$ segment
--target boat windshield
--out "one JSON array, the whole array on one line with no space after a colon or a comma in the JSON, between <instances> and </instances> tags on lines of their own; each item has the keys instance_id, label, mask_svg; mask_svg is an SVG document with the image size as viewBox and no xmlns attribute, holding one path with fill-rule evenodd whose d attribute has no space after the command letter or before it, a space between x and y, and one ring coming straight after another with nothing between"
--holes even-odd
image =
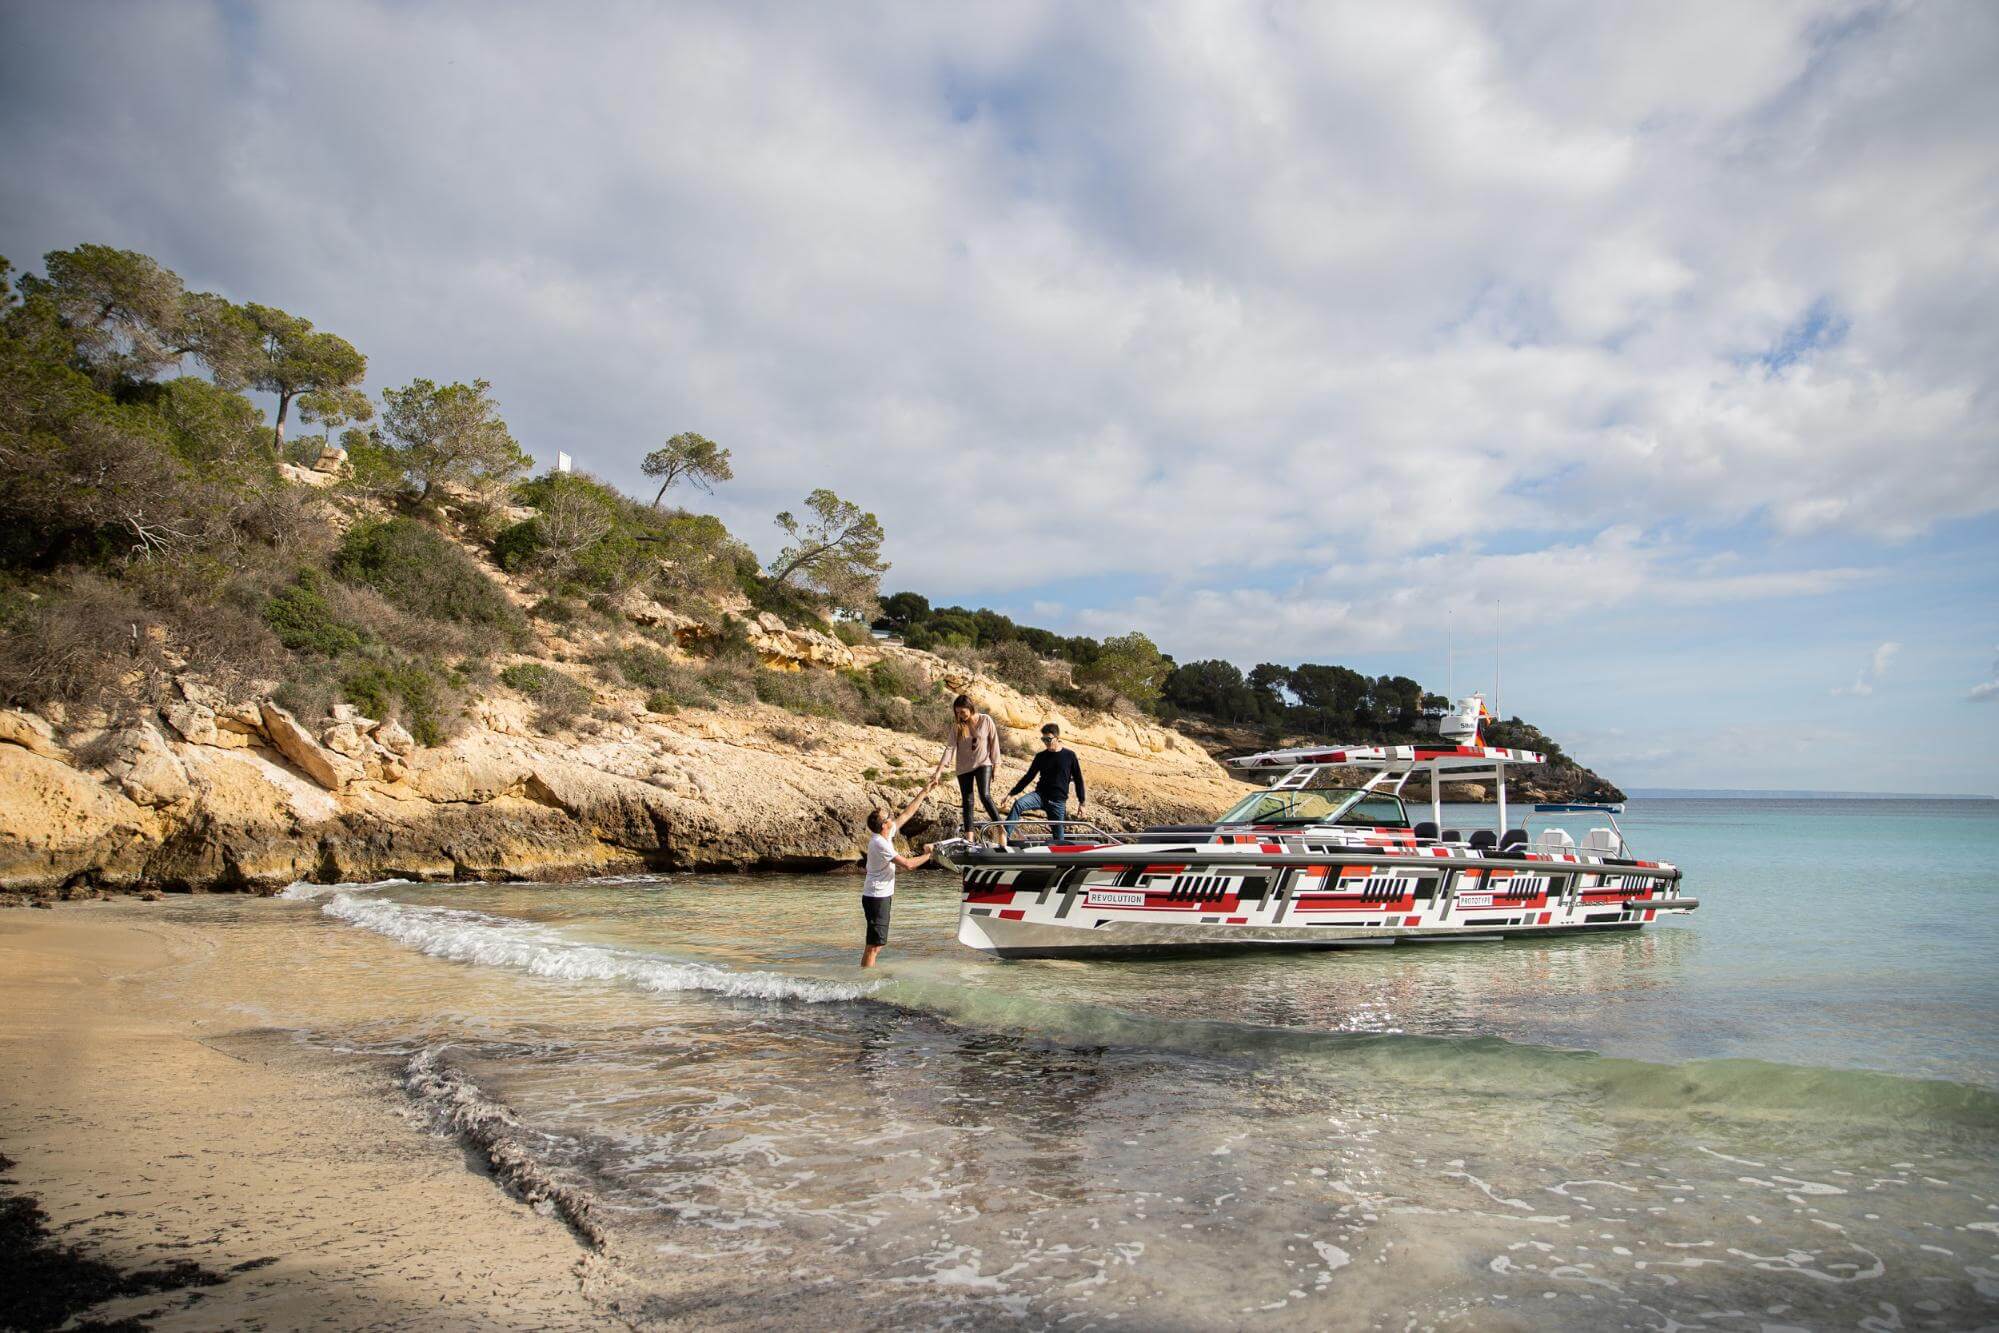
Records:
<instances>
[{"instance_id":1,"label":"boat windshield","mask_svg":"<svg viewBox=\"0 0 1999 1333\"><path fill-rule=\"evenodd\" d=\"M1406 827L1409 821L1400 797L1350 788L1314 788L1259 791L1244 799L1219 818L1218 825L1338 825Z\"/></svg>"}]
</instances>

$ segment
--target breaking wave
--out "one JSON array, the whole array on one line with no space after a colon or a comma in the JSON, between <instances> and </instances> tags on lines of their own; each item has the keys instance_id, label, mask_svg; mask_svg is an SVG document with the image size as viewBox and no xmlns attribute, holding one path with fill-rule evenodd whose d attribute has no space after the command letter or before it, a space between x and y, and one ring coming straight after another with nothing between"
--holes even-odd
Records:
<instances>
[{"instance_id":1,"label":"breaking wave","mask_svg":"<svg viewBox=\"0 0 1999 1333\"><path fill-rule=\"evenodd\" d=\"M354 882L316 883L298 880L277 893L276 898L299 901L313 901L335 893L366 891L414 883L415 881L403 878L392 878L379 881L362 883Z\"/></svg>"},{"instance_id":2,"label":"breaking wave","mask_svg":"<svg viewBox=\"0 0 1999 1333\"><path fill-rule=\"evenodd\" d=\"M828 1003L857 1000L871 994L875 986L810 980L769 972L738 972L704 963L673 961L637 952L576 943L553 929L463 909L403 904L389 899L362 897L351 888L337 893L320 909L326 915L383 935L429 956L462 963L511 968L535 976L567 980L597 980L629 984L653 992L703 991L738 998Z\"/></svg>"}]
</instances>

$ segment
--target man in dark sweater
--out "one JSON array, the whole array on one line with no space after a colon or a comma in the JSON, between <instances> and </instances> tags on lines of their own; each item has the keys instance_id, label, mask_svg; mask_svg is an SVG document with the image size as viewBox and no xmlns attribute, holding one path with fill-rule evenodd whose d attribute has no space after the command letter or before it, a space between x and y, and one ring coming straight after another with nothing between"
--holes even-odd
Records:
<instances>
[{"instance_id":1,"label":"man in dark sweater","mask_svg":"<svg viewBox=\"0 0 1999 1333\"><path fill-rule=\"evenodd\" d=\"M1008 797L1019 797L1010 808L1006 831L1009 842L1015 836L1022 814L1039 809L1050 822L1052 840L1059 842L1063 838L1069 788L1074 785L1079 815L1085 802L1084 778L1076 755L1062 746L1058 724L1049 722L1040 730L1043 746ZM1035 784L1035 791L1020 795L1031 781Z\"/></svg>"}]
</instances>

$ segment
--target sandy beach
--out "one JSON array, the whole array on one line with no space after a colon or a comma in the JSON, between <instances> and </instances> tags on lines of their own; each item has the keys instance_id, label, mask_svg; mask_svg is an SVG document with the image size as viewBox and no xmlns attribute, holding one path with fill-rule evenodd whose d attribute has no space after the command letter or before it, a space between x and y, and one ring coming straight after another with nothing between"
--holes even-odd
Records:
<instances>
[{"instance_id":1,"label":"sandy beach","mask_svg":"<svg viewBox=\"0 0 1999 1333\"><path fill-rule=\"evenodd\" d=\"M407 1110L395 1066L374 1056L332 1060L256 1034L243 1015L256 1001L222 934L175 923L177 904L122 901L0 912L0 1152L14 1161L4 1193L38 1198L54 1240L125 1273L193 1263L213 1282L115 1299L88 1311L94 1321L142 1320L158 1328L600 1327L614 1323L607 1265L562 1221L525 1205L487 1174L475 1156ZM14 1321L0 1301L0 1326Z\"/></svg>"}]
</instances>

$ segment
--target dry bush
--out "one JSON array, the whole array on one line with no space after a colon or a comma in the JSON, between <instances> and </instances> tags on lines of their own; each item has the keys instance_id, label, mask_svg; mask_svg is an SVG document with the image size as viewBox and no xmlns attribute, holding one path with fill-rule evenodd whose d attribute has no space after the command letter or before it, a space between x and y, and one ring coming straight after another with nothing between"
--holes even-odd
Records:
<instances>
[{"instance_id":1,"label":"dry bush","mask_svg":"<svg viewBox=\"0 0 1999 1333\"><path fill-rule=\"evenodd\" d=\"M759 700L797 714L844 720L859 723L866 720L866 701L851 681L833 673L811 670L794 672L764 670L756 678L756 695Z\"/></svg>"},{"instance_id":2,"label":"dry bush","mask_svg":"<svg viewBox=\"0 0 1999 1333\"><path fill-rule=\"evenodd\" d=\"M1045 693L1049 686L1049 671L1042 659L1024 642L1013 640L996 645L984 654L987 669L992 676L1025 694L1036 695Z\"/></svg>"},{"instance_id":3,"label":"dry bush","mask_svg":"<svg viewBox=\"0 0 1999 1333\"><path fill-rule=\"evenodd\" d=\"M0 614L0 696L14 706L38 708L55 701L68 705L97 705L111 696L121 678L134 671L150 674L165 669L157 618L128 588L95 574L79 574L61 582L44 585L34 600L18 589Z\"/></svg>"},{"instance_id":4,"label":"dry bush","mask_svg":"<svg viewBox=\"0 0 1999 1333\"><path fill-rule=\"evenodd\" d=\"M778 722L767 727L766 731L769 736L780 743L804 751L813 751L822 747L819 737L808 729L786 722Z\"/></svg>"},{"instance_id":5,"label":"dry bush","mask_svg":"<svg viewBox=\"0 0 1999 1333\"><path fill-rule=\"evenodd\" d=\"M317 493L298 486L276 485L239 494L229 513L229 524L241 545L274 555L281 564L322 564L335 544L336 536L324 498Z\"/></svg>"},{"instance_id":6,"label":"dry bush","mask_svg":"<svg viewBox=\"0 0 1999 1333\"><path fill-rule=\"evenodd\" d=\"M763 674L763 669L739 658L729 657L716 660L702 671L699 678L702 686L713 699L733 702L750 702L758 697L758 678Z\"/></svg>"}]
</instances>

